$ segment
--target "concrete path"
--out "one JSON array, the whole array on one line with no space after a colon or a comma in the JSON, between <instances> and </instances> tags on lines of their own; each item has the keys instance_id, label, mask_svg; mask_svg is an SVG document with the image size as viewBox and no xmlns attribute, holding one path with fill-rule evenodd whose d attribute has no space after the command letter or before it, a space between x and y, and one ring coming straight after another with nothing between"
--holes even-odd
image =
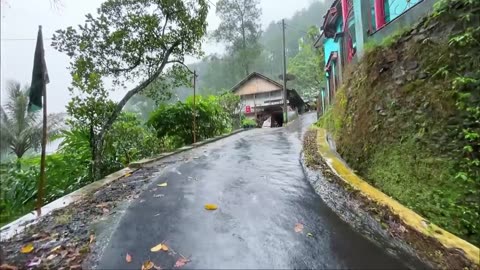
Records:
<instances>
[{"instance_id":1,"label":"concrete path","mask_svg":"<svg viewBox=\"0 0 480 270\"><path fill-rule=\"evenodd\" d=\"M199 268L203 269L220 268L318 268L338 269L353 268L372 269L405 268L401 261L391 256L352 230L350 226L339 219L322 201L316 194L305 178L299 160L302 135L308 126L315 121L315 114L307 114L285 128L273 129L257 129L240 133L228 138L188 152L182 161L177 161L160 170L160 174L152 179L147 190L129 206L117 224L112 224L113 233L100 257L97 269L139 269L142 262L149 259L163 268L172 268L181 254L191 261L182 268ZM159 252L153 254L149 249L163 241L176 253ZM215 211L203 210L206 203L216 203L220 208ZM298 222L305 226L300 234L293 229ZM124 260L127 251L134 260L129 264ZM165 182L169 183L167 187L156 186Z\"/></svg>"}]
</instances>

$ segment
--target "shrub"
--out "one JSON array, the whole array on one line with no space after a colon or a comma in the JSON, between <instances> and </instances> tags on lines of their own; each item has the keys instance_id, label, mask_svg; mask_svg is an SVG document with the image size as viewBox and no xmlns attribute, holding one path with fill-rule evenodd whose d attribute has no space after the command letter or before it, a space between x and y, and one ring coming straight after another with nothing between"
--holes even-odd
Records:
<instances>
[{"instance_id":1,"label":"shrub","mask_svg":"<svg viewBox=\"0 0 480 270\"><path fill-rule=\"evenodd\" d=\"M248 118L244 118L242 121L242 127L245 128L253 128L257 126L257 124L254 119Z\"/></svg>"},{"instance_id":2,"label":"shrub","mask_svg":"<svg viewBox=\"0 0 480 270\"><path fill-rule=\"evenodd\" d=\"M176 147L193 143L193 98L189 97L186 102L178 102L174 104L163 105L151 114L148 124L156 130L157 137L164 141L167 137ZM196 136L198 141L213 137L230 131L232 122L228 114L220 104L218 96L210 96L208 97L197 97L195 106L196 122Z\"/></svg>"}]
</instances>

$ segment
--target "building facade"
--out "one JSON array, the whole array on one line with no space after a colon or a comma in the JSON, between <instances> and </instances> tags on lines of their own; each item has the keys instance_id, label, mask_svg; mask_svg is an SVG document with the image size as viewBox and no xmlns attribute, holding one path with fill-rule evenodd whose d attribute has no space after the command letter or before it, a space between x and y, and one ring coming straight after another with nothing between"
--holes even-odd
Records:
<instances>
[{"instance_id":1,"label":"building facade","mask_svg":"<svg viewBox=\"0 0 480 270\"><path fill-rule=\"evenodd\" d=\"M380 43L383 39L400 30L413 25L422 17L426 15L431 11L436 0L335 0L323 18L320 36L315 43L315 47L324 51L325 57L325 65L324 70L327 83L325 89L321 91L319 98L324 105L323 110L331 104L336 92L342 83L342 77L344 69L349 63L356 61L362 57L367 43Z\"/></svg>"},{"instance_id":2,"label":"building facade","mask_svg":"<svg viewBox=\"0 0 480 270\"><path fill-rule=\"evenodd\" d=\"M231 89L233 93L240 96L241 100L241 111L246 117L254 119L260 126L266 120L271 118L271 126L274 127L283 125L283 85L257 72L253 72L241 81ZM288 90L287 107L290 112L300 110L304 104L303 101L295 90Z\"/></svg>"}]
</instances>

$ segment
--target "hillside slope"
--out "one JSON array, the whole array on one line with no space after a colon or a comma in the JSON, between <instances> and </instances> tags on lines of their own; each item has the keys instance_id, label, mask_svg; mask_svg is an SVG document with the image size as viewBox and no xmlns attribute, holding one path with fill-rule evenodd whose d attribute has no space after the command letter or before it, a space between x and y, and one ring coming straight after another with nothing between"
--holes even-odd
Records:
<instances>
[{"instance_id":1,"label":"hillside slope","mask_svg":"<svg viewBox=\"0 0 480 270\"><path fill-rule=\"evenodd\" d=\"M375 47L371 46L360 62L346 71L344 87L337 93L335 103L317 124L327 129L334 135L339 154L365 179L386 193L438 225L476 245L480 245L479 201L480 185L480 53L480 1L462 0L448 1L442 0L437 3L435 13L410 29L385 39L383 43Z\"/></svg>"}]
</instances>

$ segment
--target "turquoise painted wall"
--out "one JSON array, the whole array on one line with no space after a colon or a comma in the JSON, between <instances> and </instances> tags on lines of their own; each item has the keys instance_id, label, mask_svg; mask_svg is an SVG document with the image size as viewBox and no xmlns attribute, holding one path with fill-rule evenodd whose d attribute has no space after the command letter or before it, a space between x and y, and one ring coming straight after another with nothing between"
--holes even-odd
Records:
<instances>
[{"instance_id":1,"label":"turquoise painted wall","mask_svg":"<svg viewBox=\"0 0 480 270\"><path fill-rule=\"evenodd\" d=\"M338 53L340 50L340 44L337 42L332 38L325 38L324 41L324 50L325 64L327 63L330 56L331 52L337 51ZM337 19L337 32L342 32L342 22L340 18L338 21Z\"/></svg>"},{"instance_id":2,"label":"turquoise painted wall","mask_svg":"<svg viewBox=\"0 0 480 270\"><path fill-rule=\"evenodd\" d=\"M333 38L326 38L324 42L325 63L326 65L330 56L331 52L338 51L340 47L338 42L335 42Z\"/></svg>"},{"instance_id":3,"label":"turquoise painted wall","mask_svg":"<svg viewBox=\"0 0 480 270\"><path fill-rule=\"evenodd\" d=\"M386 21L387 23L392 20L393 20L412 7L416 4L422 0L385 0L385 2L386 8L385 6L386 14Z\"/></svg>"}]
</instances>

